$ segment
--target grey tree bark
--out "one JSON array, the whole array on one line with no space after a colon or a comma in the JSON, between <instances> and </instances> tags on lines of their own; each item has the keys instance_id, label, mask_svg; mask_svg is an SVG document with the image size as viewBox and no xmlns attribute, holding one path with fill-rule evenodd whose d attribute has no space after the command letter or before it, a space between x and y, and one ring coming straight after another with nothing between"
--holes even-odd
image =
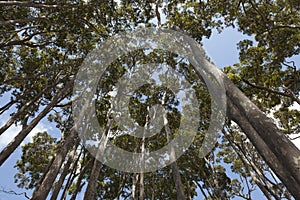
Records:
<instances>
[{"instance_id":1,"label":"grey tree bark","mask_svg":"<svg viewBox=\"0 0 300 200\"><path fill-rule=\"evenodd\" d=\"M107 119L108 119L106 127L101 139L99 143L100 143L95 160L94 161L94 162L91 174L88 184L87 188L84 195L84 200L92 200L97 199L96 193L97 187L97 181L100 174L100 170L102 166L102 164L97 158L98 158L103 155L105 148L109 138L109 131L113 123L113 119L109 119L109 115L108 114Z\"/></svg>"},{"instance_id":2,"label":"grey tree bark","mask_svg":"<svg viewBox=\"0 0 300 200\"><path fill-rule=\"evenodd\" d=\"M58 181L54 184L54 186L51 198L49 199L52 200L56 200L61 189L64 181L65 181L65 179L69 171L69 169L72 163L73 160L70 156L68 160L65 164L63 168L63 171L60 176Z\"/></svg>"},{"instance_id":3,"label":"grey tree bark","mask_svg":"<svg viewBox=\"0 0 300 200\"><path fill-rule=\"evenodd\" d=\"M6 160L15 150L21 143L35 126L48 114L51 110L61 99L61 98L69 88L66 85L66 87L56 94L48 105L32 120L28 126L20 131L14 139L4 148L0 154L0 167Z\"/></svg>"},{"instance_id":4,"label":"grey tree bark","mask_svg":"<svg viewBox=\"0 0 300 200\"><path fill-rule=\"evenodd\" d=\"M177 194L177 199L184 200L186 199L186 195L185 195L181 178L179 171L179 169L176 161L170 165L170 166L172 170L172 173L176 188ZM169 143L171 140L171 130L168 124L167 114L165 113L164 112L163 117L165 130L167 134L167 142ZM174 146L171 145L170 150L171 153L170 158L173 160L175 160L175 151ZM162 99L162 105L164 105L166 100L166 92L165 92Z\"/></svg>"},{"instance_id":5,"label":"grey tree bark","mask_svg":"<svg viewBox=\"0 0 300 200\"><path fill-rule=\"evenodd\" d=\"M213 64L206 60L201 59L205 57L206 57L204 52L201 47L195 45L195 44L191 39L186 37L186 40L190 46L188 47L193 52L193 56L190 61L197 65L202 65L204 70L207 75L214 77L215 80L224 82L227 100L227 116L238 124L245 133L260 154L269 166L285 185L290 192L296 199L300 199L300 151L278 128L263 112L240 91L227 76L223 73ZM198 68L194 68L199 78L202 78ZM194 59L199 57L200 59Z\"/></svg>"},{"instance_id":6,"label":"grey tree bark","mask_svg":"<svg viewBox=\"0 0 300 200\"><path fill-rule=\"evenodd\" d=\"M270 167L285 185L291 193L296 199L300 199L300 151L276 126L268 117L238 89L224 74L224 81L227 93L228 117L237 123L245 133L259 153Z\"/></svg>"},{"instance_id":7,"label":"grey tree bark","mask_svg":"<svg viewBox=\"0 0 300 200\"><path fill-rule=\"evenodd\" d=\"M65 141L63 141L60 148L55 157L49 170L45 176L39 187L37 187L33 193L32 198L30 199L35 200L46 199L57 176L62 165L66 158L67 154L72 147L72 146L76 145L80 142L79 141L77 137L77 132L72 128L69 135L66 137Z\"/></svg>"}]
</instances>

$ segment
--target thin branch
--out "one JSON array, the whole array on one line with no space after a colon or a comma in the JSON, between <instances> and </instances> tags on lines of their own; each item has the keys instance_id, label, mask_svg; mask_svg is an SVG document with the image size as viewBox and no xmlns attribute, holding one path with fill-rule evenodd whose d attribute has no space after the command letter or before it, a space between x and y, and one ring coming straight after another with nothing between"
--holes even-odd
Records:
<instances>
[{"instance_id":1,"label":"thin branch","mask_svg":"<svg viewBox=\"0 0 300 200\"><path fill-rule=\"evenodd\" d=\"M15 19L4 21L0 21L0 26L6 26L10 24L22 23L26 23L34 21L45 21L50 22L50 20L45 17L30 17L32 18L19 19ZM0 4L1 6L1 2Z\"/></svg>"},{"instance_id":2,"label":"thin branch","mask_svg":"<svg viewBox=\"0 0 300 200\"><path fill-rule=\"evenodd\" d=\"M292 99L292 100L296 101L300 106L300 100L293 91L291 91L288 87L284 86L283 87L286 92Z\"/></svg>"},{"instance_id":3,"label":"thin branch","mask_svg":"<svg viewBox=\"0 0 300 200\"><path fill-rule=\"evenodd\" d=\"M275 25L271 28L274 29L286 28L293 29L300 29L300 26L296 25Z\"/></svg>"},{"instance_id":4,"label":"thin branch","mask_svg":"<svg viewBox=\"0 0 300 200\"><path fill-rule=\"evenodd\" d=\"M295 140L300 138L300 136L298 136L294 138L290 138L290 140Z\"/></svg>"},{"instance_id":5,"label":"thin branch","mask_svg":"<svg viewBox=\"0 0 300 200\"><path fill-rule=\"evenodd\" d=\"M16 195L20 196L21 194L23 197L23 194L25 198L30 199L30 197L26 194L28 193L24 192L18 193L12 190L5 190L2 186L2 189L0 189L0 192L8 194Z\"/></svg>"},{"instance_id":6,"label":"thin branch","mask_svg":"<svg viewBox=\"0 0 300 200\"><path fill-rule=\"evenodd\" d=\"M17 100L12 100L6 104L2 107L0 109L0 116L2 114L12 106L16 101Z\"/></svg>"},{"instance_id":7,"label":"thin branch","mask_svg":"<svg viewBox=\"0 0 300 200\"><path fill-rule=\"evenodd\" d=\"M38 45L39 44L34 45L36 44L25 43L31 40L34 36L45 33L47 32L36 32L38 33L34 33L24 39L20 40L11 41L6 43L0 43L0 48L7 47L5 46L20 45L25 45L31 47ZM40 45L42 45L41 43Z\"/></svg>"},{"instance_id":8,"label":"thin branch","mask_svg":"<svg viewBox=\"0 0 300 200\"><path fill-rule=\"evenodd\" d=\"M291 97L292 96L283 92L276 91L260 85L256 85L252 83L251 83L247 80L246 79L242 79L242 81L246 83L246 84L255 88L264 90L269 92L275 94L287 97Z\"/></svg>"},{"instance_id":9,"label":"thin branch","mask_svg":"<svg viewBox=\"0 0 300 200\"><path fill-rule=\"evenodd\" d=\"M54 9L63 8L75 8L79 6L77 5L66 5L48 4L44 4L36 3L29 1L0 1L0 5L3 6L14 6L27 7L44 8L56 8Z\"/></svg>"}]
</instances>

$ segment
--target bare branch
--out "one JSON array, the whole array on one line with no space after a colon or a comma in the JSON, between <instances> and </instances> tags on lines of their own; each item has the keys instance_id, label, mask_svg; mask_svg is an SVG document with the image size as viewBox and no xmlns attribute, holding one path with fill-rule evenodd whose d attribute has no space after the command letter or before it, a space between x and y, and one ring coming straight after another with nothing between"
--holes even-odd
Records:
<instances>
[{"instance_id":1,"label":"bare branch","mask_svg":"<svg viewBox=\"0 0 300 200\"><path fill-rule=\"evenodd\" d=\"M285 86L283 87L286 92L292 99L292 100L296 101L300 106L300 100L294 92L287 87Z\"/></svg>"},{"instance_id":2,"label":"bare branch","mask_svg":"<svg viewBox=\"0 0 300 200\"><path fill-rule=\"evenodd\" d=\"M290 136L290 140L295 140L300 138L300 136L296 136L298 137L292 138Z\"/></svg>"},{"instance_id":3,"label":"bare branch","mask_svg":"<svg viewBox=\"0 0 300 200\"><path fill-rule=\"evenodd\" d=\"M45 21L50 22L50 20L45 17L36 17L32 18L18 19L4 21L0 21L0 26L5 26L11 24L21 23L25 23L35 21Z\"/></svg>"},{"instance_id":4,"label":"bare branch","mask_svg":"<svg viewBox=\"0 0 300 200\"><path fill-rule=\"evenodd\" d=\"M6 190L2 187L0 190L0 192L8 194L16 195L20 196L21 194L23 197L23 194L25 198L30 199L30 197L26 194L28 193L24 192L18 193L12 190Z\"/></svg>"},{"instance_id":5,"label":"bare branch","mask_svg":"<svg viewBox=\"0 0 300 200\"><path fill-rule=\"evenodd\" d=\"M43 44L32 44L27 42L32 39L34 36L39 35L47 32L36 32L38 33L34 33L24 39L20 40L15 40L5 43L0 43L0 48L2 48L8 46L19 45L23 45L34 48L35 47L39 46L43 46L48 44L51 42L46 42Z\"/></svg>"},{"instance_id":6,"label":"bare branch","mask_svg":"<svg viewBox=\"0 0 300 200\"><path fill-rule=\"evenodd\" d=\"M29 1L0 1L0 5L3 6L16 6L27 7L44 8L56 8L54 9L61 8L75 8L79 6L77 5L64 5L44 4L36 3Z\"/></svg>"},{"instance_id":7,"label":"bare branch","mask_svg":"<svg viewBox=\"0 0 300 200\"><path fill-rule=\"evenodd\" d=\"M255 88L264 90L271 93L283 96L288 97L295 101L296 102L300 105L300 100L290 89L285 86L283 86L283 89L287 92L281 92L273 90L263 86L253 84L248 81L244 79L242 79L245 83Z\"/></svg>"},{"instance_id":8,"label":"bare branch","mask_svg":"<svg viewBox=\"0 0 300 200\"><path fill-rule=\"evenodd\" d=\"M283 96L290 97L292 96L283 92L276 91L266 87L259 85L254 84L249 82L248 80L242 79L242 81L246 83L246 84L255 88L267 91L271 93Z\"/></svg>"}]
</instances>

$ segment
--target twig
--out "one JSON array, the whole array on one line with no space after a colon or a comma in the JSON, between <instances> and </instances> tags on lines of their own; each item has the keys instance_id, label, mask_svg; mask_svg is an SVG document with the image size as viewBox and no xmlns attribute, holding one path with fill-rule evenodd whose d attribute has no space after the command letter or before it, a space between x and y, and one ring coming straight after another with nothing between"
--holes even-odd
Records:
<instances>
[{"instance_id":1,"label":"twig","mask_svg":"<svg viewBox=\"0 0 300 200\"><path fill-rule=\"evenodd\" d=\"M2 187L0 190L0 192L8 194L16 195L21 196L19 195L23 195L26 197L24 198L30 199L30 197L26 194L28 193L24 192L18 193L12 190L6 190Z\"/></svg>"}]
</instances>

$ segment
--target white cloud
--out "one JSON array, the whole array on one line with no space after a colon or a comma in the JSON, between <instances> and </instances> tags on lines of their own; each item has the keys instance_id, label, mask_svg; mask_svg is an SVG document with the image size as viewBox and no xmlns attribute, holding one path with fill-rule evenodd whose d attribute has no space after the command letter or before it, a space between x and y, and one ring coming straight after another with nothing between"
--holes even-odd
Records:
<instances>
[{"instance_id":1,"label":"white cloud","mask_svg":"<svg viewBox=\"0 0 300 200\"><path fill-rule=\"evenodd\" d=\"M32 142L33 141L32 137L35 135L37 134L35 133L47 131L48 133L51 129L51 127L49 128L47 127L50 127L45 124L41 122L41 123L38 124L28 135L22 143L21 145L23 145L29 142Z\"/></svg>"},{"instance_id":2,"label":"white cloud","mask_svg":"<svg viewBox=\"0 0 300 200\"><path fill-rule=\"evenodd\" d=\"M7 144L12 141L12 140L18 133L21 129L21 127L19 126L12 125L9 129L4 132L0 137L0 150L2 151ZM0 122L1 126L3 126L4 125L3 121Z\"/></svg>"},{"instance_id":3,"label":"white cloud","mask_svg":"<svg viewBox=\"0 0 300 200\"><path fill-rule=\"evenodd\" d=\"M11 142L14 138L21 130L21 126L17 125L18 126L13 125L3 133L0 137L0 150L2 151L5 147L7 145ZM45 124L41 122L30 132L21 144L22 145L26 144L26 143L34 141L32 139L32 138L36 133L40 132L47 131L51 130L51 127L50 127ZM3 126L6 121L0 119L0 125Z\"/></svg>"}]
</instances>

